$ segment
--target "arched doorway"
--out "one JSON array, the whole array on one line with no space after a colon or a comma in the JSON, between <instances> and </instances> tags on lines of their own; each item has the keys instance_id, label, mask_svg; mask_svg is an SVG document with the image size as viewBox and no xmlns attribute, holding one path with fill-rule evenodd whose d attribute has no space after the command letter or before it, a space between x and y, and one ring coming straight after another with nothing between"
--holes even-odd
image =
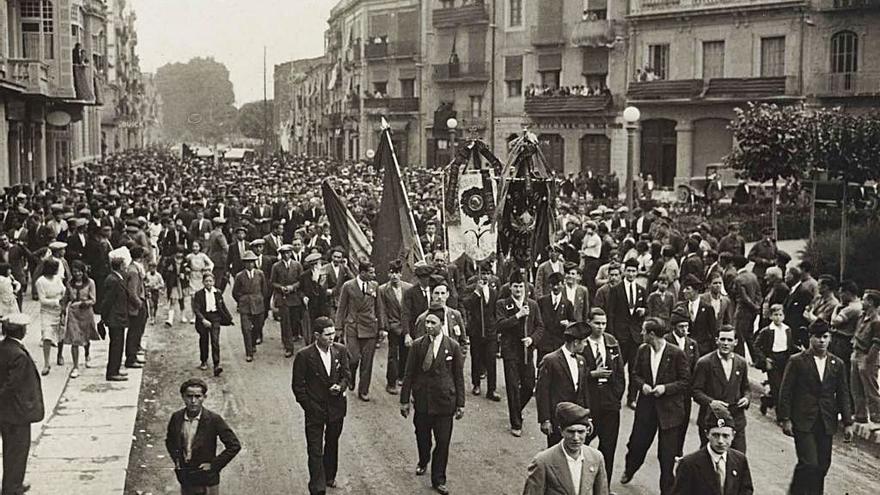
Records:
<instances>
[{"instance_id":1,"label":"arched doorway","mask_svg":"<svg viewBox=\"0 0 880 495\"><path fill-rule=\"evenodd\" d=\"M641 156L641 171L645 176L651 174L656 185L663 187L673 187L675 178L677 154L676 141L676 121L665 119L651 119L642 122L640 158Z\"/></svg>"},{"instance_id":2,"label":"arched doorway","mask_svg":"<svg viewBox=\"0 0 880 495\"><path fill-rule=\"evenodd\" d=\"M580 141L580 170L585 173L590 170L595 175L608 175L610 172L610 153L611 143L609 138L601 134L585 134Z\"/></svg>"},{"instance_id":3,"label":"arched doorway","mask_svg":"<svg viewBox=\"0 0 880 495\"><path fill-rule=\"evenodd\" d=\"M548 171L555 171L557 175L562 175L564 171L564 140L560 134L540 134L538 138L541 149L544 155Z\"/></svg>"}]
</instances>

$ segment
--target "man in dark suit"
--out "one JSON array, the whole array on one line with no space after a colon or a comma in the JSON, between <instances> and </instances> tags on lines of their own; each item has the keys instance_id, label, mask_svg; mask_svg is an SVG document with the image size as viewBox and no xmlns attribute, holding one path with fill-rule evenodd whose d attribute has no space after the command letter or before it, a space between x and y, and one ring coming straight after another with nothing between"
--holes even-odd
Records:
<instances>
[{"instance_id":1,"label":"man in dark suit","mask_svg":"<svg viewBox=\"0 0 880 495\"><path fill-rule=\"evenodd\" d=\"M716 328L716 332L723 325L733 325L734 306L729 296L723 293L724 289L723 277L720 272L709 277L708 282L708 290L700 296L704 303L712 308L715 314Z\"/></svg>"},{"instance_id":2,"label":"man in dark suit","mask_svg":"<svg viewBox=\"0 0 880 495\"><path fill-rule=\"evenodd\" d=\"M539 265L536 274L535 297L539 298L549 293L550 289L549 277L553 273L558 273L564 276L565 261L562 257L562 249L555 245L549 247L549 259Z\"/></svg>"},{"instance_id":3,"label":"man in dark suit","mask_svg":"<svg viewBox=\"0 0 880 495\"><path fill-rule=\"evenodd\" d=\"M763 276L766 269L776 263L778 249L777 248L774 229L771 227L767 227L762 230L762 238L752 246L748 254L748 260L754 263L752 270L759 281L763 280Z\"/></svg>"},{"instance_id":4,"label":"man in dark suit","mask_svg":"<svg viewBox=\"0 0 880 495\"><path fill-rule=\"evenodd\" d=\"M406 355L414 340L412 336L414 334L416 321L420 315L427 310L431 300L430 278L433 272L433 268L422 260L414 265L414 272L418 282L407 290L403 292L403 296L401 312L402 336L405 348L400 358L401 363L406 363Z\"/></svg>"},{"instance_id":5,"label":"man in dark suit","mask_svg":"<svg viewBox=\"0 0 880 495\"><path fill-rule=\"evenodd\" d=\"M350 365L352 377L348 387L353 390L356 380L358 385L358 398L365 402L370 400L369 394L374 356L378 337L378 326L377 295L378 285L375 281L375 269L371 262L362 261L358 268L358 276L346 282L341 289L339 304L336 315L336 321L343 329L344 334L343 339L351 359ZM355 378L359 368L359 376Z\"/></svg>"},{"instance_id":6,"label":"man in dark suit","mask_svg":"<svg viewBox=\"0 0 880 495\"><path fill-rule=\"evenodd\" d=\"M427 471L427 463L431 460L431 482L434 489L441 494L449 494L446 484L446 469L453 426L453 417L460 420L464 413L465 393L463 372L464 360L461 348L455 340L442 334L440 316L431 311L426 318L426 335L414 342L407 361L405 377L400 396L400 413L405 418L409 415L411 399L415 410L413 421L415 427L419 458L415 475L422 475ZM432 437L436 445L431 453Z\"/></svg>"},{"instance_id":7,"label":"man in dark suit","mask_svg":"<svg viewBox=\"0 0 880 495\"><path fill-rule=\"evenodd\" d=\"M831 338L829 325L822 320L817 320L809 326L809 348L791 357L785 369L777 409L777 419L786 435L794 437L798 461L795 467L790 487L790 494L824 494L824 481L831 464L833 437L837 430L839 416L844 426L844 440L850 442L853 436L853 418L848 388L847 373L840 358L828 353L827 348Z\"/></svg>"},{"instance_id":8,"label":"man in dark suit","mask_svg":"<svg viewBox=\"0 0 880 495\"><path fill-rule=\"evenodd\" d=\"M255 267L262 271L267 280L267 290L264 296L264 302L265 312L260 326L253 329L254 333L254 345L260 345L263 340L263 329L266 321L268 320L274 288L271 284L271 277L272 269L276 261L275 257L264 254L265 239L256 239L250 242L250 247L256 256Z\"/></svg>"},{"instance_id":9,"label":"man in dark suit","mask_svg":"<svg viewBox=\"0 0 880 495\"><path fill-rule=\"evenodd\" d=\"M686 256L681 260L680 275L680 280L683 284L690 274L702 281L704 278L704 272L705 268L701 255L700 241L695 237L691 236L686 240Z\"/></svg>"},{"instance_id":10,"label":"man in dark suit","mask_svg":"<svg viewBox=\"0 0 880 495\"><path fill-rule=\"evenodd\" d=\"M330 262L325 267L326 277L326 291L328 296L331 309L331 315L335 315L336 310L338 306L340 291L343 284L347 281L355 277L346 260L346 253L342 247L337 246L330 249ZM401 363L405 363L405 358L401 356Z\"/></svg>"},{"instance_id":11,"label":"man in dark suit","mask_svg":"<svg viewBox=\"0 0 880 495\"><path fill-rule=\"evenodd\" d=\"M754 355L754 323L761 310L762 295L760 282L754 273L746 269L747 260L741 256L737 256L734 260L734 265L737 269L737 274L733 283L736 306L734 314L734 323L737 333L738 344L735 352L741 355L745 355L745 347L748 347L749 353Z\"/></svg>"},{"instance_id":12,"label":"man in dark suit","mask_svg":"<svg viewBox=\"0 0 880 495\"><path fill-rule=\"evenodd\" d=\"M688 418L685 413L683 396L689 393L689 371L685 352L669 343L662 337L666 327L661 319L651 317L643 323L643 336L645 343L638 350L631 377L639 392L632 432L629 439L625 470L621 478L621 484L628 484L643 463L655 436L660 436L657 451L660 468L660 494L665 495L671 493L674 479L673 470L682 430L687 426Z\"/></svg>"},{"instance_id":13,"label":"man in dark suit","mask_svg":"<svg viewBox=\"0 0 880 495\"><path fill-rule=\"evenodd\" d=\"M148 313L145 284L146 270L143 263L145 252L141 246L135 246L130 249L131 261L125 272L125 282L128 299L129 328L127 333L125 345L125 368L142 368L146 361L138 355L141 351L141 342L147 323Z\"/></svg>"},{"instance_id":14,"label":"man in dark suit","mask_svg":"<svg viewBox=\"0 0 880 495\"><path fill-rule=\"evenodd\" d=\"M335 343L335 327L330 317L318 317L314 323L314 340L312 344L298 351L294 358L292 388L297 401L303 409L305 418L305 432L308 456L309 482L309 494L324 494L327 487L335 487L338 462L338 446L348 405L344 393L351 379L348 352L343 345Z\"/></svg>"},{"instance_id":15,"label":"man in dark suit","mask_svg":"<svg viewBox=\"0 0 880 495\"><path fill-rule=\"evenodd\" d=\"M483 263L475 281L465 289L462 295L462 304L468 316L467 321L467 333L471 346L471 368L472 394L480 395L481 374L485 372L487 381L486 398L498 402L502 398L496 393L497 377L496 354L498 345L495 312L498 295L497 290L490 285L491 271L491 264Z\"/></svg>"},{"instance_id":16,"label":"man in dark suit","mask_svg":"<svg viewBox=\"0 0 880 495\"><path fill-rule=\"evenodd\" d=\"M554 272L548 277L547 286L547 294L538 298L537 303L540 310L544 328L542 333L536 337L535 345L537 349L537 361L539 364L544 356L559 349L565 341L563 334L568 324L574 321L572 303L562 295L563 277L562 273Z\"/></svg>"},{"instance_id":17,"label":"man in dark suit","mask_svg":"<svg viewBox=\"0 0 880 495\"><path fill-rule=\"evenodd\" d=\"M26 333L29 319L26 315L18 313L7 316L2 323L4 339L0 344L0 435L2 439L3 451L2 494L18 495L30 488L23 484L31 443L31 424L42 421L45 413L44 408L40 377L35 364L22 342Z\"/></svg>"},{"instance_id":18,"label":"man in dark suit","mask_svg":"<svg viewBox=\"0 0 880 495\"><path fill-rule=\"evenodd\" d=\"M745 412L750 403L748 395L749 390L748 365L744 358L732 352L736 342L735 328L728 325L723 327L716 338L718 349L701 357L697 362L692 379L692 388L694 400L700 405L697 424L701 425L710 420L715 412L722 410L730 415L735 431L731 447L740 452L746 453L746 417ZM704 429L699 428L701 447L704 447L709 440Z\"/></svg>"},{"instance_id":19,"label":"man in dark suit","mask_svg":"<svg viewBox=\"0 0 880 495\"><path fill-rule=\"evenodd\" d=\"M618 340L621 350L623 361L627 365L629 380L628 391L626 400L629 407L634 409L638 389L635 385L633 366L637 349L642 342L641 335L641 327L646 309L646 298L645 289L635 281L638 274L638 262L631 258L625 262L624 275L624 280L610 289L607 306L608 321L610 332Z\"/></svg>"},{"instance_id":20,"label":"man in dark suit","mask_svg":"<svg viewBox=\"0 0 880 495\"><path fill-rule=\"evenodd\" d=\"M65 252L68 263L75 261L85 261L86 254L92 247L90 244L86 230L88 221L84 219L71 219L70 224L71 228L68 233L67 240L67 248Z\"/></svg>"},{"instance_id":21,"label":"man in dark suit","mask_svg":"<svg viewBox=\"0 0 880 495\"><path fill-rule=\"evenodd\" d=\"M522 411L533 396L535 383L535 370L533 344L536 335L543 333L543 323L540 310L536 302L526 297L524 280L520 270L515 270L510 277L510 297L498 300L496 304L496 319L497 331L501 336L501 352L504 365L504 372L511 434L516 437L522 437Z\"/></svg>"},{"instance_id":22,"label":"man in dark suit","mask_svg":"<svg viewBox=\"0 0 880 495\"><path fill-rule=\"evenodd\" d=\"M110 274L103 280L103 297L99 302L97 310L102 317L102 323L106 326L109 340L108 357L105 378L109 381L127 381L127 376L121 374L121 368L125 346L125 330L129 325L128 299L129 295L123 274L125 260L121 258L111 258L110 263Z\"/></svg>"},{"instance_id":23,"label":"man in dark suit","mask_svg":"<svg viewBox=\"0 0 880 495\"><path fill-rule=\"evenodd\" d=\"M193 378L184 382L180 388L181 396L185 404L184 408L173 413L168 424L165 442L167 451L174 464L182 495L219 495L220 473L242 449L240 443L234 432L221 416L202 406L208 391L207 384L201 379ZM225 448L220 454L216 454L218 437Z\"/></svg>"},{"instance_id":24,"label":"man in dark suit","mask_svg":"<svg viewBox=\"0 0 880 495\"><path fill-rule=\"evenodd\" d=\"M716 316L713 308L700 297L703 286L703 282L694 275L689 275L682 280L682 291L683 299L680 305L684 310L684 314L689 324L687 332L690 338L696 341L698 347L696 355L697 358L714 350L717 329Z\"/></svg>"},{"instance_id":25,"label":"man in dark suit","mask_svg":"<svg viewBox=\"0 0 880 495\"><path fill-rule=\"evenodd\" d=\"M413 285L401 280L402 264L401 260L392 260L389 264L389 281L378 287L378 313L380 331L388 335L388 349L386 377L386 391L390 394L395 395L399 394L398 381L402 381L406 363L402 361L400 356L405 353L405 349L402 331L402 308L403 294Z\"/></svg>"},{"instance_id":26,"label":"man in dark suit","mask_svg":"<svg viewBox=\"0 0 880 495\"><path fill-rule=\"evenodd\" d=\"M246 239L246 228L241 226L240 226L235 229L235 237L229 244L227 258L230 272L234 277L245 268L241 258L248 249L248 243Z\"/></svg>"},{"instance_id":27,"label":"man in dark suit","mask_svg":"<svg viewBox=\"0 0 880 495\"><path fill-rule=\"evenodd\" d=\"M540 429L547 437L548 449L562 440L561 427L554 415L557 405L562 402L570 402L585 408L590 408L587 384L587 371L582 353L590 332L588 324L584 322L568 323L563 332L564 345L545 355L539 363L535 395Z\"/></svg>"},{"instance_id":28,"label":"man in dark suit","mask_svg":"<svg viewBox=\"0 0 880 495\"><path fill-rule=\"evenodd\" d=\"M301 335L303 304L300 288L300 278L303 270L301 265L292 259L292 246L286 244L278 248L282 258L274 264L271 271L270 282L274 291L273 296L274 303L281 315L281 332L285 358L293 355L295 335Z\"/></svg>"},{"instance_id":29,"label":"man in dark suit","mask_svg":"<svg viewBox=\"0 0 880 495\"><path fill-rule=\"evenodd\" d=\"M204 210L201 208L196 209L196 218L192 220L189 226L190 240L202 242L207 240L213 227L211 221L205 218Z\"/></svg>"},{"instance_id":30,"label":"man in dark suit","mask_svg":"<svg viewBox=\"0 0 880 495\"><path fill-rule=\"evenodd\" d=\"M425 233L420 240L424 253L432 253L436 251L440 251L444 249L444 243L441 235L437 233L437 223L433 220L428 220L426 223Z\"/></svg>"},{"instance_id":31,"label":"man in dark suit","mask_svg":"<svg viewBox=\"0 0 880 495\"><path fill-rule=\"evenodd\" d=\"M283 225L278 221L273 221L272 223L271 232L263 237L265 243L264 248L266 254L277 258L280 257L279 248L284 245L283 234Z\"/></svg>"},{"instance_id":32,"label":"man in dark suit","mask_svg":"<svg viewBox=\"0 0 880 495\"><path fill-rule=\"evenodd\" d=\"M810 261L803 261L798 267L790 266L786 272L786 282L791 288L790 292L784 301L785 315L784 321L792 330L795 334L797 344L806 347L809 339L800 329L807 327L810 323L804 315L806 310L813 302L818 290L817 281L810 275L811 265Z\"/></svg>"},{"instance_id":33,"label":"man in dark suit","mask_svg":"<svg viewBox=\"0 0 880 495\"><path fill-rule=\"evenodd\" d=\"M711 412L699 423L702 437L708 437L708 446L704 445L697 451L682 458L679 462L676 474L675 484L672 493L678 495L752 495L754 491L748 462L745 455L732 447L732 442L737 431L734 420L726 410L721 409L716 412Z\"/></svg>"},{"instance_id":34,"label":"man in dark suit","mask_svg":"<svg viewBox=\"0 0 880 495\"><path fill-rule=\"evenodd\" d=\"M232 292L232 297L236 301L241 320L241 327L247 362L252 362L255 351L255 329L259 328L261 332L266 311L266 303L265 296L268 291L268 282L264 272L256 268L257 255L250 251L245 251L241 258L244 268L235 275Z\"/></svg>"},{"instance_id":35,"label":"man in dark suit","mask_svg":"<svg viewBox=\"0 0 880 495\"><path fill-rule=\"evenodd\" d=\"M579 283L581 279L581 273L576 263L567 262L565 265L565 281L562 292L566 299L572 304L574 321L587 321L590 309L590 295L588 289Z\"/></svg>"},{"instance_id":36,"label":"man in dark suit","mask_svg":"<svg viewBox=\"0 0 880 495\"><path fill-rule=\"evenodd\" d=\"M214 276L210 273L205 273L203 277L203 288L196 292L192 299L192 308L195 318L195 328L199 335L200 363L201 370L207 370L208 348L210 342L214 376L219 376L223 370L220 364L220 327L232 325L231 315L225 305L222 293L214 287Z\"/></svg>"}]
</instances>

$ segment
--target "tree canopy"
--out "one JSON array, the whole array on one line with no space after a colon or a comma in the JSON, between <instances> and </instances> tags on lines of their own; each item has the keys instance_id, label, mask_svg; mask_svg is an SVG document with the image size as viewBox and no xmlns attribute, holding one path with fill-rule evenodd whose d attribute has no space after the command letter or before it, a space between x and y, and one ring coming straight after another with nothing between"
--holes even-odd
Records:
<instances>
[{"instance_id":1,"label":"tree canopy","mask_svg":"<svg viewBox=\"0 0 880 495\"><path fill-rule=\"evenodd\" d=\"M193 58L189 62L166 64L157 70L157 86L163 102L163 127L166 135L177 140L196 140L207 143L219 141L226 135L235 131L237 114L234 104L234 90L226 66L212 58Z\"/></svg>"},{"instance_id":2,"label":"tree canopy","mask_svg":"<svg viewBox=\"0 0 880 495\"><path fill-rule=\"evenodd\" d=\"M243 104L238 111L238 119L237 123L239 132L247 138L258 139L264 139L264 125L268 126L265 130L268 134L267 139L272 140L274 133L273 114L273 100L268 100L264 110L264 102L260 100ZM264 122L264 114L267 121L268 122Z\"/></svg>"}]
</instances>

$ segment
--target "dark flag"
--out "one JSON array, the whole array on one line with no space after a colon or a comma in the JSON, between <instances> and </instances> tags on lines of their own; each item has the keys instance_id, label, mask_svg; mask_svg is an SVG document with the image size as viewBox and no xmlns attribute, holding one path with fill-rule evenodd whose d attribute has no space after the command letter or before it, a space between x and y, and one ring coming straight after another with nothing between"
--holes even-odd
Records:
<instances>
[{"instance_id":1,"label":"dark flag","mask_svg":"<svg viewBox=\"0 0 880 495\"><path fill-rule=\"evenodd\" d=\"M555 229L552 214L552 180L547 173L543 155L534 136L528 134L513 141L508 164L502 177L501 192L497 212L499 253L516 261L518 266L529 266L533 273L539 261L546 258L546 252Z\"/></svg>"},{"instance_id":2,"label":"dark flag","mask_svg":"<svg viewBox=\"0 0 880 495\"><path fill-rule=\"evenodd\" d=\"M374 159L377 168L381 168L384 172L382 197L374 231L374 244L377 248L373 250L372 261L375 266L379 280L383 281L387 278L388 264L395 259L403 260L403 277L412 281L415 262L422 260L424 256L409 203L405 186L402 180L398 160L391 140L390 131L387 127L381 132L380 139Z\"/></svg>"},{"instance_id":3,"label":"dark flag","mask_svg":"<svg viewBox=\"0 0 880 495\"><path fill-rule=\"evenodd\" d=\"M323 201L325 210L331 230L331 238L334 246L343 246L348 256L350 265L356 270L360 259L370 260L371 245L352 214L326 179L321 183Z\"/></svg>"}]
</instances>

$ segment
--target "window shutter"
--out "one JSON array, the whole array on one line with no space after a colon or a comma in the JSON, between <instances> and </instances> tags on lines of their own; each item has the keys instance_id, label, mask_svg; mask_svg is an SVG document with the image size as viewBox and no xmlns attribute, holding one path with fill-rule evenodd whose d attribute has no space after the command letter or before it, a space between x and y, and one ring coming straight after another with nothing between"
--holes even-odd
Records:
<instances>
[{"instance_id":1,"label":"window shutter","mask_svg":"<svg viewBox=\"0 0 880 495\"><path fill-rule=\"evenodd\" d=\"M369 33L370 37L387 36L389 29L389 14L375 14L370 16L369 23Z\"/></svg>"},{"instance_id":2,"label":"window shutter","mask_svg":"<svg viewBox=\"0 0 880 495\"><path fill-rule=\"evenodd\" d=\"M505 56L505 80L511 81L514 80L523 80L523 59L522 55L517 55L513 56Z\"/></svg>"},{"instance_id":3,"label":"window shutter","mask_svg":"<svg viewBox=\"0 0 880 495\"><path fill-rule=\"evenodd\" d=\"M604 48L585 47L583 50L583 60L582 75L603 75L608 74L608 49Z\"/></svg>"},{"instance_id":4,"label":"window shutter","mask_svg":"<svg viewBox=\"0 0 880 495\"><path fill-rule=\"evenodd\" d=\"M562 68L562 57L561 53L538 54L538 72L553 71L560 71Z\"/></svg>"}]
</instances>

